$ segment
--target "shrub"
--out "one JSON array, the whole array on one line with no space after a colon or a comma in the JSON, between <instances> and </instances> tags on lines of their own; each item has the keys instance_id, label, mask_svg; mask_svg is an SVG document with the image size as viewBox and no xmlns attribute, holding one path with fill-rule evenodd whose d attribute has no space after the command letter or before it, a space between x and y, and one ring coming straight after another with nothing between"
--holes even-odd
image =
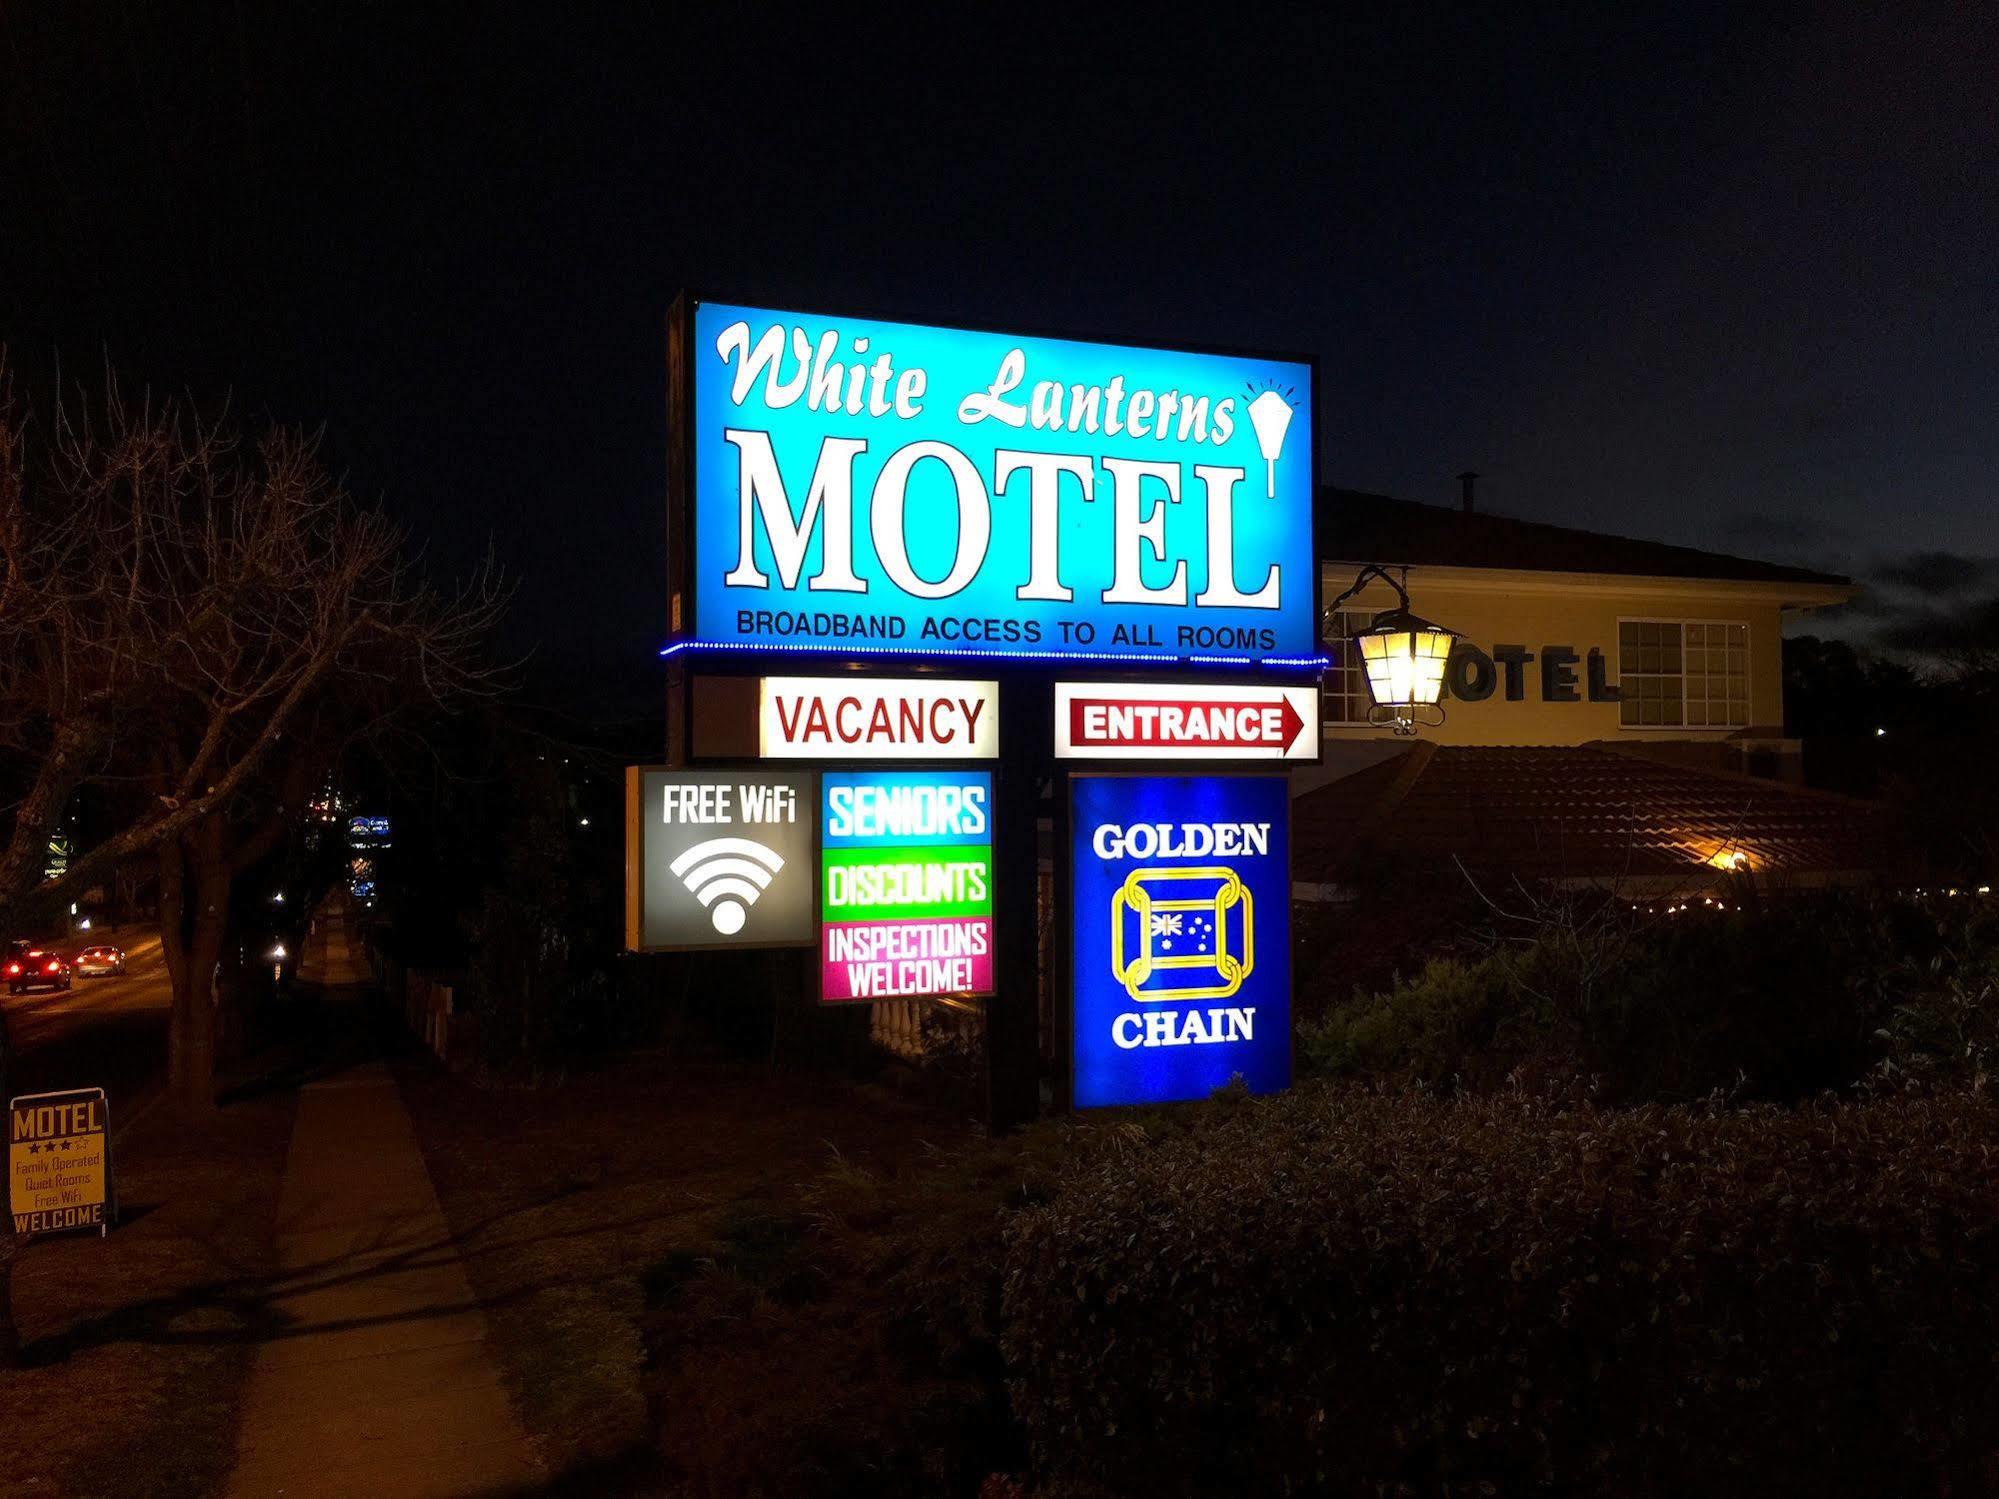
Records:
<instances>
[{"instance_id":1,"label":"shrub","mask_svg":"<svg viewBox=\"0 0 1999 1499\"><path fill-rule=\"evenodd\" d=\"M1491 946L1482 957L1433 959L1416 975L1376 994L1359 993L1299 1025L1299 1059L1306 1074L1418 1082L1438 1089L1483 1089L1517 1076L1584 1080L1606 1101L1691 1101L1721 1091L1741 1100L1795 1100L1852 1086L1883 1065L1897 1083L1972 1080L1999 1049L1999 923L1987 901L1906 902L1846 892L1825 892L1722 910L1696 908L1671 917L1630 915L1622 906L1549 906L1527 926L1526 940Z\"/></svg>"},{"instance_id":2,"label":"shrub","mask_svg":"<svg viewBox=\"0 0 1999 1499\"><path fill-rule=\"evenodd\" d=\"M1396 1078L1440 1087L1462 1081L1488 1082L1502 1080L1528 1053L1544 1048L1550 1022L1538 1009L1523 981L1524 958L1512 952L1498 952L1481 959L1432 958L1412 980L1397 978L1389 991L1374 996L1357 992L1351 1001L1299 1026L1297 1056L1307 1074Z\"/></svg>"},{"instance_id":3,"label":"shrub","mask_svg":"<svg viewBox=\"0 0 1999 1499\"><path fill-rule=\"evenodd\" d=\"M1907 1090L1959 1083L1981 1093L1999 1060L1999 910L1988 900L1948 897L1933 902L1909 920L1910 935L1896 969L1883 980L1884 1010L1874 1038L1883 1052L1870 1080L1879 1086Z\"/></svg>"},{"instance_id":4,"label":"shrub","mask_svg":"<svg viewBox=\"0 0 1999 1499\"><path fill-rule=\"evenodd\" d=\"M1007 1404L998 1328L1005 1216L1047 1195L1064 1163L1087 1151L1093 1128L1052 1122L1010 1140L939 1153L902 1175L884 1176L839 1161L807 1189L802 1212L738 1208L723 1225L711 1253L661 1265L649 1279L646 1391L663 1455L692 1495L812 1497L973 1494L987 1477L1024 1467L1024 1448Z\"/></svg>"},{"instance_id":5,"label":"shrub","mask_svg":"<svg viewBox=\"0 0 1999 1499\"><path fill-rule=\"evenodd\" d=\"M1018 1213L1010 1231L1003 1319L1013 1398L1041 1474L1058 1484L1119 1494L1302 1493L1723 1495L1990 1492L1999 1484L1999 1120L1986 1103L1956 1095L1780 1109L1559 1109L1517 1096L1439 1098L1321 1088L1207 1109L1191 1131L1080 1165L1051 1201Z\"/></svg>"}]
</instances>

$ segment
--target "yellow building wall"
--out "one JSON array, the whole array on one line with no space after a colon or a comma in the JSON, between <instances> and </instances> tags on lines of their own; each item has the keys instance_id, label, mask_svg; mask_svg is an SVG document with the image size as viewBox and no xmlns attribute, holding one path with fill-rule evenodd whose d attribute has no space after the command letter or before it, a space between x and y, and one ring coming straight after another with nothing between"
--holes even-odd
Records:
<instances>
[{"instance_id":1,"label":"yellow building wall","mask_svg":"<svg viewBox=\"0 0 1999 1499\"><path fill-rule=\"evenodd\" d=\"M1781 633L1784 607L1839 602L1834 593L1800 599L1797 584L1780 590L1770 585L1440 568L1409 568L1406 583L1413 612L1451 629L1491 657L1496 646L1521 646L1534 655L1523 667L1520 700L1508 700L1505 668L1495 660L1499 685L1482 701L1444 700L1445 723L1420 728L1421 737L1443 744L1560 745L1615 739L1635 743L1781 736L1783 723ZM1588 656L1592 649L1602 652L1606 684L1619 686L1619 622L1629 619L1735 622L1747 625L1750 722L1747 728L1629 728L1621 725L1617 701L1589 702ZM1550 645L1574 650L1574 687L1580 701L1551 701L1544 691L1542 653ZM1379 611L1397 603L1393 591L1376 584L1341 608ZM1326 569L1323 597L1329 602L1351 583L1358 566L1334 565ZM1330 716L1325 729L1330 742L1378 737L1389 730L1333 723Z\"/></svg>"}]
</instances>

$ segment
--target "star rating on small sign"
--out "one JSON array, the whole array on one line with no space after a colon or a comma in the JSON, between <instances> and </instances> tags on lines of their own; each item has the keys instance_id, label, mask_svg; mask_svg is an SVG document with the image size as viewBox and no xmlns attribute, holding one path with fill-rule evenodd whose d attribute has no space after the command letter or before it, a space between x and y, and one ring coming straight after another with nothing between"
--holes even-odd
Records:
<instances>
[{"instance_id":1,"label":"star rating on small sign","mask_svg":"<svg viewBox=\"0 0 1999 1499\"><path fill-rule=\"evenodd\" d=\"M70 1138L66 1138L59 1141L49 1141L41 1143L31 1143L27 1146L27 1150L30 1155L46 1152L53 1153L60 1150L65 1152L71 1150L75 1142Z\"/></svg>"}]
</instances>

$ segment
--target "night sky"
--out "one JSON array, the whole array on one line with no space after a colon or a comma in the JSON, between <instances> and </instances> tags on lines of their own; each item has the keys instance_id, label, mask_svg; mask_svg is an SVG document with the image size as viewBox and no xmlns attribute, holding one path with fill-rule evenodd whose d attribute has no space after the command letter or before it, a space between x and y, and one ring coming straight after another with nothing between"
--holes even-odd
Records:
<instances>
[{"instance_id":1,"label":"night sky","mask_svg":"<svg viewBox=\"0 0 1999 1499\"><path fill-rule=\"evenodd\" d=\"M239 415L326 424L329 452L360 493L381 496L459 566L490 537L522 586L514 631L564 670L638 666L664 634L664 313L676 290L923 319L1316 352L1322 381L1321 475L1330 482L1449 504L1460 468L1482 471L1481 502L1499 512L1854 572L1879 586L1859 634L1900 610L1999 594L1999 12L1988 6L1594 8L1569 19L1388 7L1357 20L1288 19L1284 6L1146 8L1095 19L1094 7L1017 5L868 20L846 7L682 19L679 7L295 4L50 4L0 6L0 336L39 401L58 352L67 375L91 378L107 353L129 379L233 398Z\"/></svg>"}]
</instances>

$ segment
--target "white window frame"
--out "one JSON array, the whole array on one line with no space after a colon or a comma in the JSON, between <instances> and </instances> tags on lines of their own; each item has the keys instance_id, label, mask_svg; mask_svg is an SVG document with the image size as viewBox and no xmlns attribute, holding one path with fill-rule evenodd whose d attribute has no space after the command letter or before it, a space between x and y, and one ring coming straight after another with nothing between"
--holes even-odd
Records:
<instances>
[{"instance_id":1,"label":"white window frame","mask_svg":"<svg viewBox=\"0 0 1999 1499\"><path fill-rule=\"evenodd\" d=\"M1615 647L1619 689L1623 688L1625 674L1622 657L1622 624L1675 624L1681 628L1681 688L1682 722L1676 725L1645 725L1623 723L1621 704L1619 710L1619 730L1627 733L1680 735L1739 732L1752 726L1754 721L1753 638L1750 621L1743 619L1676 616L1618 616ZM1686 649L1685 627L1689 625L1737 627L1742 629L1744 642L1744 719L1743 723L1692 725L1687 722L1687 672L1684 665ZM1662 673L1636 673L1641 676L1666 676Z\"/></svg>"},{"instance_id":2,"label":"white window frame","mask_svg":"<svg viewBox=\"0 0 1999 1499\"><path fill-rule=\"evenodd\" d=\"M1341 674L1343 667L1337 666L1327 673L1327 689L1322 692L1322 724L1325 729L1364 728L1372 726L1368 714L1374 702L1358 652L1350 633L1339 638L1354 655L1352 668L1358 675L1358 694L1351 697L1359 717L1342 718L1333 716L1334 701L1347 699L1350 695L1330 689L1332 681ZM1338 609L1336 616L1337 621L1359 620L1362 629L1368 627L1382 610L1375 608L1349 608ZM1329 651L1335 642L1329 636L1324 643Z\"/></svg>"}]
</instances>

